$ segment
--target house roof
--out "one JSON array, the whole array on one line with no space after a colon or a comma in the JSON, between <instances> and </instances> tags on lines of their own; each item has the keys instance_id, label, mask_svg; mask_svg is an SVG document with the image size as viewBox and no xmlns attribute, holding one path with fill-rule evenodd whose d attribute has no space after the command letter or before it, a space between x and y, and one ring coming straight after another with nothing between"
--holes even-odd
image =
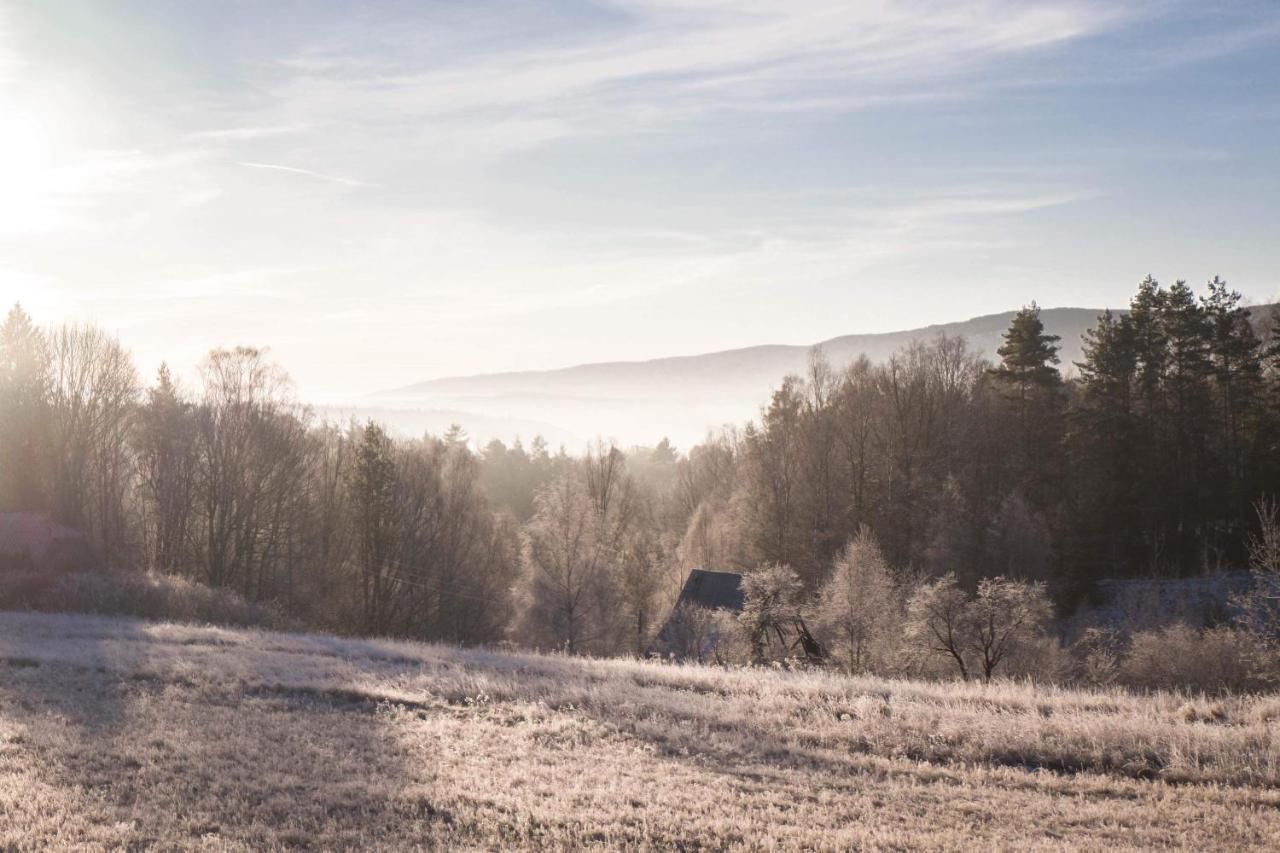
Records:
<instances>
[{"instance_id":1,"label":"house roof","mask_svg":"<svg viewBox=\"0 0 1280 853\"><path fill-rule=\"evenodd\" d=\"M744 593L742 587L742 575L735 573L693 569L690 574L681 592L678 604L692 604L709 609L723 609L733 611L740 611L744 603Z\"/></svg>"}]
</instances>

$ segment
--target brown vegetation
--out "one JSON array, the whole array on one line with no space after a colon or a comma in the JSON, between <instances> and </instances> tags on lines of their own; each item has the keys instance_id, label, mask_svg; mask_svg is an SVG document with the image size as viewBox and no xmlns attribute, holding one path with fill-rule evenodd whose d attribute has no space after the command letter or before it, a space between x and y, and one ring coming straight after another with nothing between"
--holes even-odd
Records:
<instances>
[{"instance_id":1,"label":"brown vegetation","mask_svg":"<svg viewBox=\"0 0 1280 853\"><path fill-rule=\"evenodd\" d=\"M127 847L257 849L356 847L378 849L581 847L853 849L1266 849L1280 832L1280 750L1272 734L1280 709L1274 698L1208 700L1163 692L1139 698L1114 691L1074 691L1010 684L933 684L870 678L467 651L446 647L177 626L88 617L2 614L0 623L0 848Z\"/></svg>"}]
</instances>

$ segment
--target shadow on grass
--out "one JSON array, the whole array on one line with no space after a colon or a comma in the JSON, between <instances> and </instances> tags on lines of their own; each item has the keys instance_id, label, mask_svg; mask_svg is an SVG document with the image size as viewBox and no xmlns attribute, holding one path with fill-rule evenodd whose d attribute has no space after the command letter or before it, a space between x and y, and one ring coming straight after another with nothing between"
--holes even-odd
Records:
<instances>
[{"instance_id":1,"label":"shadow on grass","mask_svg":"<svg viewBox=\"0 0 1280 853\"><path fill-rule=\"evenodd\" d=\"M157 626L123 620L0 613L0 715L24 729L24 760L36 762L38 777L65 797L65 815L46 846L80 845L109 848L177 847L209 842L242 844L252 848L368 848L395 838L448 839L455 819L432 796L430 767L419 756L410 763L374 702L357 689L284 687L272 684L282 665L278 655L260 655L247 648L211 649L210 666L226 666L226 671L187 673L173 663L172 647L180 640L157 638ZM33 845L43 846L38 827L30 827ZM260 683L246 691L246 680Z\"/></svg>"}]
</instances>

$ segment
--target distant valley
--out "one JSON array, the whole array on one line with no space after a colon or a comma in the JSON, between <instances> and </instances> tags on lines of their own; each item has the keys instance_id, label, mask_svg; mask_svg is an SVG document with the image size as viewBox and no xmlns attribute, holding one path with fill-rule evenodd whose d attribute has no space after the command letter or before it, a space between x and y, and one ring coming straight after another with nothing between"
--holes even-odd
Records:
<instances>
[{"instance_id":1,"label":"distant valley","mask_svg":"<svg viewBox=\"0 0 1280 853\"><path fill-rule=\"evenodd\" d=\"M842 367L863 354L874 361L882 361L914 340L929 340L941 334L965 337L973 349L992 359L1015 312L1011 311L962 321L888 333L841 336L811 345L765 345L705 354L629 362L594 363L560 369L439 378L373 395L351 412L386 420L405 432L440 431L443 424L458 422L476 442L520 437L527 443L540 432L554 448L562 444L575 453L596 436L614 439L623 445L653 444L665 436L684 449L702 440L707 432L728 424L739 425L753 417L785 375L804 371L813 346L819 346L834 366ZM1061 337L1061 368L1069 374L1081 356L1081 335L1094 325L1102 309L1054 308L1041 312L1048 331Z\"/></svg>"}]
</instances>

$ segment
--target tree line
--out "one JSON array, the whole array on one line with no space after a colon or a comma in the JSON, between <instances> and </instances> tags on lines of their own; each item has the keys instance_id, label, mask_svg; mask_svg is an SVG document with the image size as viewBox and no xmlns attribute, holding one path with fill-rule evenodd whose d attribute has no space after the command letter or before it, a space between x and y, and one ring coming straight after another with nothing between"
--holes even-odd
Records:
<instances>
[{"instance_id":1,"label":"tree line","mask_svg":"<svg viewBox=\"0 0 1280 853\"><path fill-rule=\"evenodd\" d=\"M1016 315L992 364L957 337L915 342L879 365L864 358L837 368L815 352L805 375L784 377L752 423L724 429L682 453L667 443L625 450L601 441L577 457L538 440L473 448L460 428L438 437L396 438L376 423L323 423L295 399L287 377L264 350L243 347L212 352L188 389L165 368L145 387L121 342L92 326L40 329L17 307L0 327L0 511L39 510L87 533L107 571L147 570L189 578L274 608L303 624L340 631L470 643L513 642L594 654L643 653L674 601L689 568L750 572L781 565L794 572L799 596L839 602L835 581L850 574L849 548L874 549L885 565L973 608L1015 595L993 579L1041 589L1062 611L1088 595L1100 578L1130 575L1178 576L1246 564L1255 501L1277 492L1280 421L1280 336L1272 318L1252 316L1239 295L1215 278L1200 297L1182 281L1166 288L1147 278L1123 313L1104 313L1085 338L1083 359L1066 372L1033 304ZM845 579L844 598L876 596L887 580ZM870 653L854 631L843 647L854 658Z\"/></svg>"},{"instance_id":2,"label":"tree line","mask_svg":"<svg viewBox=\"0 0 1280 853\"><path fill-rule=\"evenodd\" d=\"M1182 281L1166 289L1147 278L1124 313L1105 312L1085 337L1082 360L1064 378L1056 337L1046 332L1034 304L1016 314L991 365L956 337L916 342L880 365L862 359L836 371L817 353L804 377L789 377L774 391L759 420L735 435L693 449L681 466L695 506L683 545L697 562L726 568L773 562L793 567L811 591L825 580L837 554L864 526L874 533L890 563L938 576L950 571L971 591L985 577L1001 576L1047 582L1061 604L1075 603L1099 578L1131 576L1175 577L1246 566L1254 503L1280 487L1280 339L1274 317L1253 317L1237 293L1215 278L1200 298Z\"/></svg>"},{"instance_id":3,"label":"tree line","mask_svg":"<svg viewBox=\"0 0 1280 853\"><path fill-rule=\"evenodd\" d=\"M457 434L394 442L378 424L338 426L319 422L293 399L287 378L262 350L244 347L212 352L201 365L199 386L188 393L163 366L152 386L143 390L133 363L119 342L94 327L68 326L45 334L15 307L0 330L0 511L40 511L85 532L108 573L146 569L233 591L248 602L268 604L295 622L343 631L475 643L501 639L510 619L510 589L519 566L518 534L506 516L491 512L480 490L478 460Z\"/></svg>"}]
</instances>

